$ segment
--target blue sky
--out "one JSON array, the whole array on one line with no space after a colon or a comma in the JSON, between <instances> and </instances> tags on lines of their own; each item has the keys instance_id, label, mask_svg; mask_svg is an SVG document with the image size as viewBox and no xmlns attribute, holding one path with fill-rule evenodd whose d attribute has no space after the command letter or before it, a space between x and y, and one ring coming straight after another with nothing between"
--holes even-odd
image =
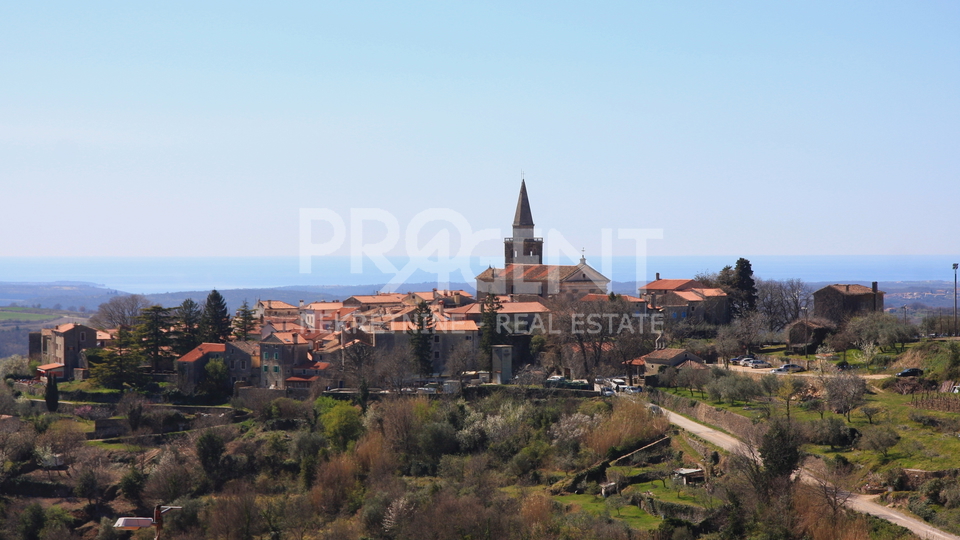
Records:
<instances>
[{"instance_id":1,"label":"blue sky","mask_svg":"<svg viewBox=\"0 0 960 540\"><path fill-rule=\"evenodd\" d=\"M553 229L590 254L601 250L601 229L663 229L663 239L650 242L651 255L956 254L960 165L960 4L953 2L709 2L377 3L103 2L0 3L0 256L122 256L297 255L300 208L329 208L348 220L352 208L384 208L405 227L417 212L448 207L462 214L474 230L498 228L508 235L522 169L525 173L535 220L544 237ZM482 254L502 253L499 241L481 245ZM631 254L633 243L615 242L617 254ZM317 239L330 232L317 226Z\"/></svg>"}]
</instances>

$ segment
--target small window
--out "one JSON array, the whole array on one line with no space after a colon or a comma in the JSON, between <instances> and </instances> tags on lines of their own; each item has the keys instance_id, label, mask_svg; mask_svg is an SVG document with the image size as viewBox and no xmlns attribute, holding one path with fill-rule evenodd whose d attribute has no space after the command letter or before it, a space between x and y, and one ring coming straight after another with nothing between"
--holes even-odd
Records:
<instances>
[{"instance_id":1,"label":"small window","mask_svg":"<svg viewBox=\"0 0 960 540\"><path fill-rule=\"evenodd\" d=\"M465 335L465 340L467 340L468 341L472 339L472 336L467 335L466 337Z\"/></svg>"},{"instance_id":2,"label":"small window","mask_svg":"<svg viewBox=\"0 0 960 540\"><path fill-rule=\"evenodd\" d=\"M241 370L245 370L246 368L246 363L244 359L240 364L240 368Z\"/></svg>"},{"instance_id":3,"label":"small window","mask_svg":"<svg viewBox=\"0 0 960 540\"><path fill-rule=\"evenodd\" d=\"M86 334L85 332L81 332L80 335L80 341L86 341Z\"/></svg>"},{"instance_id":4,"label":"small window","mask_svg":"<svg viewBox=\"0 0 960 540\"><path fill-rule=\"evenodd\" d=\"M279 352L274 352L274 358L275 360L279 359Z\"/></svg>"},{"instance_id":5,"label":"small window","mask_svg":"<svg viewBox=\"0 0 960 540\"><path fill-rule=\"evenodd\" d=\"M439 359L440 355L439 351L435 352L434 353L434 359Z\"/></svg>"},{"instance_id":6,"label":"small window","mask_svg":"<svg viewBox=\"0 0 960 540\"><path fill-rule=\"evenodd\" d=\"M268 352L264 352L263 355L263 360L268 360L269 358L269 354Z\"/></svg>"},{"instance_id":7,"label":"small window","mask_svg":"<svg viewBox=\"0 0 960 540\"><path fill-rule=\"evenodd\" d=\"M440 337L439 335L435 335L434 337L434 341L435 343L439 343L440 341Z\"/></svg>"},{"instance_id":8,"label":"small window","mask_svg":"<svg viewBox=\"0 0 960 540\"><path fill-rule=\"evenodd\" d=\"M272 367L274 372L275 373L279 372L279 366L276 365Z\"/></svg>"},{"instance_id":9,"label":"small window","mask_svg":"<svg viewBox=\"0 0 960 540\"><path fill-rule=\"evenodd\" d=\"M235 369L235 360L231 360L230 363L230 368L231 370Z\"/></svg>"},{"instance_id":10,"label":"small window","mask_svg":"<svg viewBox=\"0 0 960 540\"><path fill-rule=\"evenodd\" d=\"M263 367L263 372L268 372L269 367L265 365Z\"/></svg>"}]
</instances>

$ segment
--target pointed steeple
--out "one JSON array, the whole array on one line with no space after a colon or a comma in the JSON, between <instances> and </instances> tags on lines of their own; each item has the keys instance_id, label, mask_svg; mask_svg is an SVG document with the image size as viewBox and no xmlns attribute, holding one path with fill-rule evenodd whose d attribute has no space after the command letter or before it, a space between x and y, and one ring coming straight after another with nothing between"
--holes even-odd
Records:
<instances>
[{"instance_id":1,"label":"pointed steeple","mask_svg":"<svg viewBox=\"0 0 960 540\"><path fill-rule=\"evenodd\" d=\"M533 227L534 224L525 186L525 182L522 179L520 193L517 205L513 227Z\"/></svg>"}]
</instances>

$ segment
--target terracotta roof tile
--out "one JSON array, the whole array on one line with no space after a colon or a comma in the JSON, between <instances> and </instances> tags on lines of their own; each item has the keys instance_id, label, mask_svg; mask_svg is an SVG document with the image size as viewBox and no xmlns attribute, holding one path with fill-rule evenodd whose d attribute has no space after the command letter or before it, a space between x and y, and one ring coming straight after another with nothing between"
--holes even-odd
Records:
<instances>
[{"instance_id":1,"label":"terracotta roof tile","mask_svg":"<svg viewBox=\"0 0 960 540\"><path fill-rule=\"evenodd\" d=\"M210 353L217 352L223 353L226 349L226 344L203 343L198 346L177 360L179 362L195 362Z\"/></svg>"}]
</instances>

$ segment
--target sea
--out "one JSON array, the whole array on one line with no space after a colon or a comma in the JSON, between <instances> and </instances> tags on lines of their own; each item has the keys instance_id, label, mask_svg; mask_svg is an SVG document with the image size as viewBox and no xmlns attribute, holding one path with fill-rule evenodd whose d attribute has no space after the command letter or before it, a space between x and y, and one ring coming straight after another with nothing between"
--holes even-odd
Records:
<instances>
[{"instance_id":1,"label":"sea","mask_svg":"<svg viewBox=\"0 0 960 540\"><path fill-rule=\"evenodd\" d=\"M328 256L303 259L299 257L0 257L0 282L81 282L128 293L151 294L185 291L311 286L387 285L399 288L403 283L472 284L475 276L490 266L502 267L502 257L475 257L445 261L391 257L377 259ZM954 273L952 266L960 257L944 255L898 256L748 256L755 275L765 279L798 278L810 283L829 282L843 283L953 281ZM615 256L587 260L588 264L616 282L646 282L654 279L658 273L663 278L691 278L701 272L717 272L727 265L734 265L739 256L649 256L642 258ZM573 264L577 261L559 260L550 263Z\"/></svg>"}]
</instances>

